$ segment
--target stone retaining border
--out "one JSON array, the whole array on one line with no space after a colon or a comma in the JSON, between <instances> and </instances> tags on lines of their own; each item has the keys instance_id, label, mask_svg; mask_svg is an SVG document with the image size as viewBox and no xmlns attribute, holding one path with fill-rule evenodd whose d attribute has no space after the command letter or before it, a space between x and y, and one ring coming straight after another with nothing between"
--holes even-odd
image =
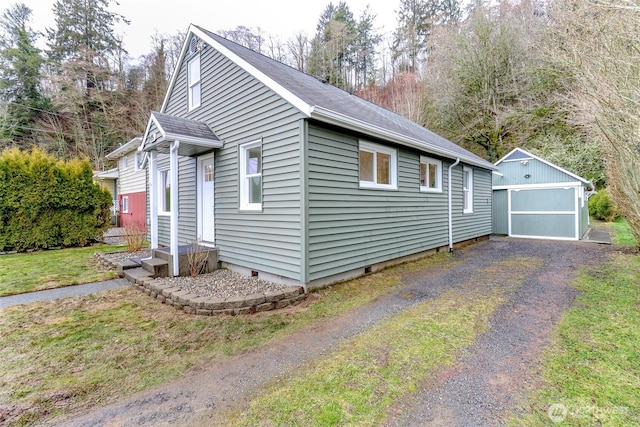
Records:
<instances>
[{"instance_id":1,"label":"stone retaining border","mask_svg":"<svg viewBox=\"0 0 640 427\"><path fill-rule=\"evenodd\" d=\"M180 287L164 284L154 278L145 276L137 278L133 284L143 292L165 304L173 306L177 309L190 314L204 315L208 316L224 314L231 315L249 314L279 309L296 304L306 299L303 287L299 286L286 287L281 290L227 298L226 299L203 297L184 291ZM108 253L95 252L96 258L104 265L110 268L116 268L119 275L124 276L124 266L127 262L115 262L108 258Z\"/></svg>"}]
</instances>

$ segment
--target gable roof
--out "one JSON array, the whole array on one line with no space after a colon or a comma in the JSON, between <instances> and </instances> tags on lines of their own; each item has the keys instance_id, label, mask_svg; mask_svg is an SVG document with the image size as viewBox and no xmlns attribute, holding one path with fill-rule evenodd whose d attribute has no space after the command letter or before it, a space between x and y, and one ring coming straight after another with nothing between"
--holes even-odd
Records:
<instances>
[{"instance_id":1,"label":"gable roof","mask_svg":"<svg viewBox=\"0 0 640 427\"><path fill-rule=\"evenodd\" d=\"M497 170L493 164L419 125L395 113L286 65L242 46L197 26L190 25L183 47L180 62L184 59L192 35L196 36L243 69L282 97L308 118L348 129L373 137L453 159L460 158L462 162L488 169ZM161 111L165 110L178 73L174 72Z\"/></svg>"},{"instance_id":2,"label":"gable roof","mask_svg":"<svg viewBox=\"0 0 640 427\"><path fill-rule=\"evenodd\" d=\"M143 140L147 141L152 125L154 125L160 135L155 136L152 141L147 142L140 150L147 151L156 150L167 153L169 149L169 141L178 141L185 144L181 144L178 149L178 154L186 156L191 156L205 152L215 148L221 148L223 144L213 131L207 124L203 122L179 117L157 112L152 112L144 136Z\"/></svg>"},{"instance_id":3,"label":"gable roof","mask_svg":"<svg viewBox=\"0 0 640 427\"><path fill-rule=\"evenodd\" d=\"M561 172L566 174L575 179L592 187L593 185L591 182L581 177L558 166L535 155L523 149L516 147L510 152L495 163L496 166L504 162L509 161L515 161L527 159L535 159Z\"/></svg>"},{"instance_id":4,"label":"gable roof","mask_svg":"<svg viewBox=\"0 0 640 427\"><path fill-rule=\"evenodd\" d=\"M123 156L132 151L135 151L140 145L142 141L142 136L138 136L127 142L128 143L123 144L113 151L104 156L108 159L112 160L117 159Z\"/></svg>"}]
</instances>

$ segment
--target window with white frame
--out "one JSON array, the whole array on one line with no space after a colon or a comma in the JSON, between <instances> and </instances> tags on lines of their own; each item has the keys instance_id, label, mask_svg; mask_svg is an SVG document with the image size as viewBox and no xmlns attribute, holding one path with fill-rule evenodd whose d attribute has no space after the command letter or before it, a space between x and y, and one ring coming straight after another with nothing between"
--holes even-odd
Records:
<instances>
[{"instance_id":1,"label":"window with white frame","mask_svg":"<svg viewBox=\"0 0 640 427\"><path fill-rule=\"evenodd\" d=\"M199 107L201 103L201 77L200 58L199 54L198 54L188 62L188 94L189 110Z\"/></svg>"},{"instance_id":2,"label":"window with white frame","mask_svg":"<svg viewBox=\"0 0 640 427\"><path fill-rule=\"evenodd\" d=\"M427 192L442 192L442 161L424 156L420 156L420 191Z\"/></svg>"},{"instance_id":3,"label":"window with white frame","mask_svg":"<svg viewBox=\"0 0 640 427\"><path fill-rule=\"evenodd\" d=\"M262 140L240 145L239 160L240 182L240 210L262 210Z\"/></svg>"},{"instance_id":4,"label":"window with white frame","mask_svg":"<svg viewBox=\"0 0 640 427\"><path fill-rule=\"evenodd\" d=\"M463 213L473 213L473 169L469 167L464 166L463 169Z\"/></svg>"},{"instance_id":5,"label":"window with white frame","mask_svg":"<svg viewBox=\"0 0 640 427\"><path fill-rule=\"evenodd\" d=\"M124 213L128 213L129 211L129 200L128 196L123 196L122 199L122 212Z\"/></svg>"},{"instance_id":6,"label":"window with white frame","mask_svg":"<svg viewBox=\"0 0 640 427\"><path fill-rule=\"evenodd\" d=\"M359 141L359 181L360 187L367 188L390 189L397 189L397 152L395 149L366 141Z\"/></svg>"},{"instance_id":7,"label":"window with white frame","mask_svg":"<svg viewBox=\"0 0 640 427\"><path fill-rule=\"evenodd\" d=\"M159 214L166 214L170 213L171 209L171 193L170 182L171 184L170 174L168 170L159 171Z\"/></svg>"},{"instance_id":8,"label":"window with white frame","mask_svg":"<svg viewBox=\"0 0 640 427\"><path fill-rule=\"evenodd\" d=\"M135 169L136 171L140 171L141 170L142 160L142 154L138 152L136 152L135 155L134 160L135 158Z\"/></svg>"},{"instance_id":9,"label":"window with white frame","mask_svg":"<svg viewBox=\"0 0 640 427\"><path fill-rule=\"evenodd\" d=\"M121 158L121 170L127 170L128 166L128 158L129 157L125 156Z\"/></svg>"}]
</instances>

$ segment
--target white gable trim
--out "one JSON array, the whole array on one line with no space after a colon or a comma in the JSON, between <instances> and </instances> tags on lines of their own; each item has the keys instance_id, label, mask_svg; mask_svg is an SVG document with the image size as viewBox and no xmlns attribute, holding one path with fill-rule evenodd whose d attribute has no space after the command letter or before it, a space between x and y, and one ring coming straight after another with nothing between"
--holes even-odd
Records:
<instances>
[{"instance_id":1,"label":"white gable trim","mask_svg":"<svg viewBox=\"0 0 640 427\"><path fill-rule=\"evenodd\" d=\"M512 154L516 151L518 151L549 166L566 174L590 186L592 186L591 182L581 177L558 166L535 155L523 149L516 147L510 152L502 158L495 163L496 166L502 162ZM522 158L517 160L523 160Z\"/></svg>"},{"instance_id":2,"label":"white gable trim","mask_svg":"<svg viewBox=\"0 0 640 427\"><path fill-rule=\"evenodd\" d=\"M172 91L182 63L186 54L191 35L195 35L204 41L213 48L233 62L280 96L308 117L311 115L311 106L296 96L259 70L216 41L203 31L196 26L191 24L187 32L186 38L181 52L180 59L171 79L166 95L161 108L161 112L165 112L169 97Z\"/></svg>"}]
</instances>

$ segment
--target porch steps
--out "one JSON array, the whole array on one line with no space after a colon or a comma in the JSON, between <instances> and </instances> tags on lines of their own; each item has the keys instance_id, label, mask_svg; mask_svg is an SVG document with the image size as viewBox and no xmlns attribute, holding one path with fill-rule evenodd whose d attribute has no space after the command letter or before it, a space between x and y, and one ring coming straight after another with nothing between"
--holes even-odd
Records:
<instances>
[{"instance_id":1,"label":"porch steps","mask_svg":"<svg viewBox=\"0 0 640 427\"><path fill-rule=\"evenodd\" d=\"M144 270L149 273L148 275L155 278L158 277L165 277L169 276L169 261L158 257L153 257L151 258L142 260L141 265Z\"/></svg>"},{"instance_id":2,"label":"porch steps","mask_svg":"<svg viewBox=\"0 0 640 427\"><path fill-rule=\"evenodd\" d=\"M128 269L124 271L124 277L130 282L135 284L137 283L141 283L142 280L151 278L151 273L141 267L136 268Z\"/></svg>"}]
</instances>

